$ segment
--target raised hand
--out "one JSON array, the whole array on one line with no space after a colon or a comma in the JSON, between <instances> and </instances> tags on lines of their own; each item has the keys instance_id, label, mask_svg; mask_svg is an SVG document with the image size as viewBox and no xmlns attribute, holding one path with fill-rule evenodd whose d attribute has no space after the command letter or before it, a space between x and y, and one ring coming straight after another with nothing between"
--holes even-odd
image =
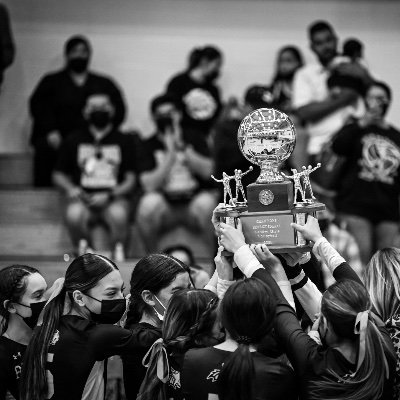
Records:
<instances>
[{"instance_id":1,"label":"raised hand","mask_svg":"<svg viewBox=\"0 0 400 400\"><path fill-rule=\"evenodd\" d=\"M245 239L242 230L242 225L239 218L238 223L238 227L236 228L224 223L220 223L220 244L228 251L234 253L241 247L245 244Z\"/></svg>"}]
</instances>

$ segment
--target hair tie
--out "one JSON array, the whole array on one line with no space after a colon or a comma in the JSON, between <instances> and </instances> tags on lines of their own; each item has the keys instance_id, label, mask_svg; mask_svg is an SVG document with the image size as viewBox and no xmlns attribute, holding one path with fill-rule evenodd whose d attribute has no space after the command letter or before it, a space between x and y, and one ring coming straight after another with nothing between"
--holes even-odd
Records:
<instances>
[{"instance_id":1,"label":"hair tie","mask_svg":"<svg viewBox=\"0 0 400 400\"><path fill-rule=\"evenodd\" d=\"M156 340L153 344L149 350L145 355L142 361L142 365L147 368L148 368L151 363L153 363L154 358L156 358L157 366L156 371L157 369L157 375L158 379L165 383L168 381L170 372L167 352L162 337L161 339Z\"/></svg>"},{"instance_id":2,"label":"hair tie","mask_svg":"<svg viewBox=\"0 0 400 400\"><path fill-rule=\"evenodd\" d=\"M64 288L65 280L65 278L58 278L53 284L51 288L48 290L52 290L51 294L40 314L38 319L37 326L41 326L43 322L43 316L46 308L51 301L53 301L56 297L60 295L60 294Z\"/></svg>"},{"instance_id":3,"label":"hair tie","mask_svg":"<svg viewBox=\"0 0 400 400\"><path fill-rule=\"evenodd\" d=\"M236 339L237 343L242 344L249 345L252 341L250 337L248 336L240 336Z\"/></svg>"}]
</instances>

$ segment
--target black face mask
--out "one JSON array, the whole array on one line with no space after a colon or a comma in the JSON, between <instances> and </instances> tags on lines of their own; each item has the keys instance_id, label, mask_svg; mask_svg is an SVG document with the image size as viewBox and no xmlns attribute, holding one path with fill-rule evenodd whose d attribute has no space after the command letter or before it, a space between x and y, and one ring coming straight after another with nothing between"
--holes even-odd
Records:
<instances>
[{"instance_id":1,"label":"black face mask","mask_svg":"<svg viewBox=\"0 0 400 400\"><path fill-rule=\"evenodd\" d=\"M31 328L32 329L34 329L37 323L39 316L43 309L46 304L46 301L41 301L43 302L32 303L28 306L24 304L20 303L15 303L30 309L31 309L31 316L29 317L22 317L19 313L18 315L23 319L27 326Z\"/></svg>"},{"instance_id":2,"label":"black face mask","mask_svg":"<svg viewBox=\"0 0 400 400\"><path fill-rule=\"evenodd\" d=\"M121 299L105 300L99 300L86 294L88 297L101 303L101 310L100 314L96 314L86 307L89 310L92 321L103 324L115 324L121 320L126 310L127 306L125 298Z\"/></svg>"},{"instance_id":3,"label":"black face mask","mask_svg":"<svg viewBox=\"0 0 400 400\"><path fill-rule=\"evenodd\" d=\"M213 71L208 74L207 73L206 79L208 82L212 82L216 80L220 75L220 71L219 70L215 70Z\"/></svg>"},{"instance_id":4,"label":"black face mask","mask_svg":"<svg viewBox=\"0 0 400 400\"><path fill-rule=\"evenodd\" d=\"M94 126L94 127L99 129L103 129L109 125L111 121L111 116L109 112L105 110L95 110L97 111L92 111L89 115L89 123Z\"/></svg>"},{"instance_id":5,"label":"black face mask","mask_svg":"<svg viewBox=\"0 0 400 400\"><path fill-rule=\"evenodd\" d=\"M89 63L89 58L77 57L69 60L68 61L67 68L72 72L78 73L82 73L86 71Z\"/></svg>"},{"instance_id":6,"label":"black face mask","mask_svg":"<svg viewBox=\"0 0 400 400\"><path fill-rule=\"evenodd\" d=\"M168 130L171 130L173 126L173 120L171 116L167 115L163 116L157 117L155 121L156 123L157 128L159 132L164 133Z\"/></svg>"}]
</instances>

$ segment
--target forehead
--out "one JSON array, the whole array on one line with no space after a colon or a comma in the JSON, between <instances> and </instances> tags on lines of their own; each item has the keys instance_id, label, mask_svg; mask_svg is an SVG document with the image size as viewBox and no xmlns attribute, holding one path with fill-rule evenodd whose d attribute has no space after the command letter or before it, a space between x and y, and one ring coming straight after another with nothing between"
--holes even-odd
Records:
<instances>
[{"instance_id":1,"label":"forehead","mask_svg":"<svg viewBox=\"0 0 400 400\"><path fill-rule=\"evenodd\" d=\"M90 96L87 100L87 106L92 107L97 107L111 104L110 100L108 96L104 94L97 94Z\"/></svg>"},{"instance_id":2,"label":"forehead","mask_svg":"<svg viewBox=\"0 0 400 400\"><path fill-rule=\"evenodd\" d=\"M168 287L170 289L176 287L181 287L185 288L188 287L190 281L189 277L189 273L185 271L182 271L182 273L178 274Z\"/></svg>"},{"instance_id":3,"label":"forehead","mask_svg":"<svg viewBox=\"0 0 400 400\"><path fill-rule=\"evenodd\" d=\"M41 274L37 273L34 273L27 276L26 277L26 289L25 294L29 296L31 294L37 291L44 290L46 290L47 286L47 284L45 280Z\"/></svg>"},{"instance_id":4,"label":"forehead","mask_svg":"<svg viewBox=\"0 0 400 400\"><path fill-rule=\"evenodd\" d=\"M118 270L114 270L108 274L100 280L94 289L103 290L107 289L108 288L121 288L121 287L124 283L120 273Z\"/></svg>"},{"instance_id":5,"label":"forehead","mask_svg":"<svg viewBox=\"0 0 400 400\"><path fill-rule=\"evenodd\" d=\"M282 61L297 61L297 59L292 51L288 50L286 50L281 53L279 58L281 62Z\"/></svg>"},{"instance_id":6,"label":"forehead","mask_svg":"<svg viewBox=\"0 0 400 400\"><path fill-rule=\"evenodd\" d=\"M311 37L312 42L316 44L321 43L332 40L336 37L335 36L332 31L328 29L324 29L313 34L312 39Z\"/></svg>"},{"instance_id":7,"label":"forehead","mask_svg":"<svg viewBox=\"0 0 400 400\"><path fill-rule=\"evenodd\" d=\"M68 56L73 55L77 53L89 53L88 47L83 43L79 43L70 49L70 50L67 55Z\"/></svg>"},{"instance_id":8,"label":"forehead","mask_svg":"<svg viewBox=\"0 0 400 400\"><path fill-rule=\"evenodd\" d=\"M379 86L371 86L368 91L367 94L368 96L379 97L383 97L388 98L387 92L381 87Z\"/></svg>"}]
</instances>

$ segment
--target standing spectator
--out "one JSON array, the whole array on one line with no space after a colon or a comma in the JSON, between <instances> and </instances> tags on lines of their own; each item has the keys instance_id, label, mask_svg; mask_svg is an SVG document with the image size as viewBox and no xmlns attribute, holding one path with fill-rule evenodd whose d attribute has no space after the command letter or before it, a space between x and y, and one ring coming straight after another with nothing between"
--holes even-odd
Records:
<instances>
[{"instance_id":1,"label":"standing spectator","mask_svg":"<svg viewBox=\"0 0 400 400\"><path fill-rule=\"evenodd\" d=\"M221 109L221 102L219 88L215 85L215 81L219 76L222 63L222 55L220 51L214 47L208 46L201 48L195 48L191 53L189 57L189 64L186 71L177 75L171 79L167 86L167 92L172 94L178 98L182 105L183 114L182 125L184 139L190 138L191 141L202 141L207 137Z\"/></svg>"},{"instance_id":2,"label":"standing spectator","mask_svg":"<svg viewBox=\"0 0 400 400\"><path fill-rule=\"evenodd\" d=\"M65 56L66 66L60 71L46 75L39 83L34 91L30 100L30 109L33 120L33 128L31 142L35 150L34 167L34 185L40 187L51 186L51 175L57 159L57 153L64 139L74 130L84 128L85 122L82 111L84 107L88 94L94 91L101 91L108 94L115 107L114 122L117 128L122 122L125 115L125 105L120 91L113 81L107 77L96 74L89 71L89 64L91 56L91 47L89 41L81 36L74 36L65 43Z\"/></svg>"},{"instance_id":3,"label":"standing spectator","mask_svg":"<svg viewBox=\"0 0 400 400\"><path fill-rule=\"evenodd\" d=\"M317 21L309 27L309 37L311 44L311 48L318 58L318 63L307 65L300 69L295 76L293 88L293 105L299 118L306 123L307 132L309 136L307 151L312 161L321 150L322 146L344 125L354 110L353 107L347 107L357 100L357 92L349 87L342 88L339 92L330 92L327 83L331 73L330 64L337 55L337 47L338 39L333 29L327 22ZM369 80L369 76L363 68L357 63L351 63L344 67L346 75L362 78L365 83ZM339 65L335 68L339 73L343 68Z\"/></svg>"},{"instance_id":4,"label":"standing spectator","mask_svg":"<svg viewBox=\"0 0 400 400\"><path fill-rule=\"evenodd\" d=\"M374 82L367 92L365 100L367 111L363 119L345 126L339 133L332 145L332 149L336 154L346 157L347 161L336 201L336 207L347 224L348 230L353 234L359 245L362 260L365 266L376 249L393 246L399 230L400 215L399 211L400 177L400 132L388 124L384 118L391 101L391 89L383 82Z\"/></svg>"},{"instance_id":5,"label":"standing spectator","mask_svg":"<svg viewBox=\"0 0 400 400\"><path fill-rule=\"evenodd\" d=\"M303 58L299 49L294 46L285 46L279 50L277 58L276 71L271 85L274 101L274 105L277 109L286 113L291 113L293 108L292 103L293 81L296 71L303 66Z\"/></svg>"},{"instance_id":6,"label":"standing spectator","mask_svg":"<svg viewBox=\"0 0 400 400\"><path fill-rule=\"evenodd\" d=\"M86 127L67 138L60 150L60 156L53 175L55 185L64 191L68 199L66 211L66 222L74 246L78 249L79 242L85 240L91 243L91 227L97 223L105 224L111 236L111 243L119 254L118 259L125 258L121 254L121 249L126 240L128 232L130 207L129 200L135 181L136 166L135 161L135 148L132 136L124 135L118 131L114 124L116 108L108 94L99 92L91 94L88 98L84 110L84 116L86 120Z\"/></svg>"},{"instance_id":7,"label":"standing spectator","mask_svg":"<svg viewBox=\"0 0 400 400\"><path fill-rule=\"evenodd\" d=\"M201 232L212 254L215 238L210 222L212 212L217 203L216 195L212 189L212 185L210 177L212 173L212 162L206 142L192 141L188 142L180 123L182 116L178 103L174 98L167 94L155 98L151 104L152 117L156 126L156 134L144 142L139 164L142 172L141 183L146 193L142 198L138 206L137 217L138 225L148 252L156 252L160 234L174 227L178 224L183 224L197 232Z\"/></svg>"},{"instance_id":8,"label":"standing spectator","mask_svg":"<svg viewBox=\"0 0 400 400\"><path fill-rule=\"evenodd\" d=\"M4 71L11 65L14 60L15 54L15 50L10 23L9 16L7 9L3 4L0 4L0 89L3 79Z\"/></svg>"}]
</instances>

